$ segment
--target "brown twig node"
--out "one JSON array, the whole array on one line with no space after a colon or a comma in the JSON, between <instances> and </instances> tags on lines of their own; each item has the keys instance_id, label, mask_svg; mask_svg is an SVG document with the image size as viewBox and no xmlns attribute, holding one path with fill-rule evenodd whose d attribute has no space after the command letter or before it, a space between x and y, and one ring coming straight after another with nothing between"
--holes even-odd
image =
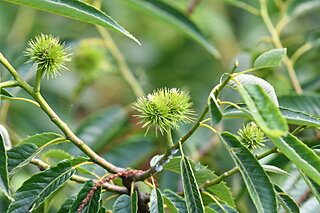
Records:
<instances>
[{"instance_id":1,"label":"brown twig node","mask_svg":"<svg viewBox=\"0 0 320 213\"><path fill-rule=\"evenodd\" d=\"M111 175L101 180L97 181L97 183L95 184L87 195L82 202L82 203L79 207L77 211L77 213L81 213L81 212L84 208L86 204L94 194L96 190L100 187L105 183L110 181L116 178L128 176L130 176L134 175L138 173L142 173L144 171L140 170L126 170L122 172L120 172L116 174Z\"/></svg>"}]
</instances>

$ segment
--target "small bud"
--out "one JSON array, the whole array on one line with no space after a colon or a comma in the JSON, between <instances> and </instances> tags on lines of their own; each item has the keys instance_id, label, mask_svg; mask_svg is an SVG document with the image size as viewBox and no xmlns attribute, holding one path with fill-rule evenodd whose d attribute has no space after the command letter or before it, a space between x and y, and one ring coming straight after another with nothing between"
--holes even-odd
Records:
<instances>
[{"instance_id":1,"label":"small bud","mask_svg":"<svg viewBox=\"0 0 320 213\"><path fill-rule=\"evenodd\" d=\"M191 108L192 104L190 101L190 96L176 88L170 89L164 88L153 92L152 94L147 95L147 97L141 97L135 102L133 107L141 114L135 116L141 119L140 123L144 123L143 128L147 127L148 130L150 127L154 127L157 131L159 130L162 134L172 129L178 129L178 122L189 122L192 120L191 116L194 115L194 111Z\"/></svg>"},{"instance_id":2,"label":"small bud","mask_svg":"<svg viewBox=\"0 0 320 213\"><path fill-rule=\"evenodd\" d=\"M82 44L79 47L76 51L73 57L73 63L75 71L77 71L80 75L81 80L89 83L99 78L104 72L105 71L111 69L111 66L107 60L106 55L104 49L97 46L94 46Z\"/></svg>"},{"instance_id":3,"label":"small bud","mask_svg":"<svg viewBox=\"0 0 320 213\"><path fill-rule=\"evenodd\" d=\"M261 129L254 123L253 122L246 124L243 128L238 131L239 138L242 143L248 148L251 150L253 150L257 148L260 148L264 146L263 142L265 142L265 136Z\"/></svg>"},{"instance_id":4,"label":"small bud","mask_svg":"<svg viewBox=\"0 0 320 213\"><path fill-rule=\"evenodd\" d=\"M64 49L64 44L61 44L58 37L54 37L51 35L46 35L42 34L34 38L36 39L28 42L30 48L26 48L25 55L29 57L28 62L34 62L38 65L38 70L42 71L44 74L48 74L52 77L58 76L60 70L68 70L65 66L65 62L70 61L69 55L68 53L68 49Z\"/></svg>"}]
</instances>

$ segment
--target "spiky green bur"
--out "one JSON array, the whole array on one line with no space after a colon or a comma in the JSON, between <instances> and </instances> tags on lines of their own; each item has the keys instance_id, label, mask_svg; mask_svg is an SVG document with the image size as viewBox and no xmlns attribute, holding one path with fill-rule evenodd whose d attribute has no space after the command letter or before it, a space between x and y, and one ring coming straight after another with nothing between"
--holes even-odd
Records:
<instances>
[{"instance_id":1,"label":"spiky green bur","mask_svg":"<svg viewBox=\"0 0 320 213\"><path fill-rule=\"evenodd\" d=\"M253 150L257 148L260 148L264 146L263 142L265 142L265 136L261 129L255 124L255 123L251 122L247 124L244 127L238 131L239 138L242 143L248 148L251 150Z\"/></svg>"},{"instance_id":2,"label":"spiky green bur","mask_svg":"<svg viewBox=\"0 0 320 213\"><path fill-rule=\"evenodd\" d=\"M142 120L138 123L143 123L143 128L154 128L162 134L171 130L172 129L178 129L178 123L182 122L186 123L191 121L195 111L191 110L192 104L190 101L190 96L186 93L183 92L178 89L174 88L170 89L164 88L163 89L159 89L146 97L141 97L135 102L133 107L141 114L135 116Z\"/></svg>"},{"instance_id":3,"label":"spiky green bur","mask_svg":"<svg viewBox=\"0 0 320 213\"><path fill-rule=\"evenodd\" d=\"M65 62L70 61L68 52L68 48L64 50L64 44L59 42L59 38L49 35L40 34L40 35L35 37L35 40L31 40L28 42L29 48L26 49L25 54L29 58L28 62L33 62L37 64L38 70L52 77L58 76L60 70L68 70L65 66Z\"/></svg>"}]
</instances>

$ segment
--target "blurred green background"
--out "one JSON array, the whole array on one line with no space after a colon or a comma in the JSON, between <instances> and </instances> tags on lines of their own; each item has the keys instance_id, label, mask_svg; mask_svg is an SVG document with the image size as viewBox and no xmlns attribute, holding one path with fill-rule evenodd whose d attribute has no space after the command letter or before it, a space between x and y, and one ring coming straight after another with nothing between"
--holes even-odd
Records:
<instances>
[{"instance_id":1,"label":"blurred green background","mask_svg":"<svg viewBox=\"0 0 320 213\"><path fill-rule=\"evenodd\" d=\"M35 67L28 63L23 53L28 41L41 33L59 36L66 46L70 46L73 60L68 65L69 71L64 71L55 79L43 79L42 92L47 101L63 120L76 132L82 131L78 128L89 117L102 116L100 125L105 127L92 130L108 132L104 139L90 145L109 160L119 166L147 169L152 156L163 153L165 147L164 138L151 131L146 135L132 115L137 112L130 111L130 104L137 99L119 71L119 67L111 52L98 42L100 35L95 26L44 12L7 3L0 1L0 50L24 78L33 83ZM250 68L254 60L259 54L273 48L272 44L268 41L269 33L261 19L243 10L218 0L202 0L190 17L204 33L221 54L221 59L216 59L197 43L175 28L138 10L125 0L104 0L102 6L103 10L141 41L141 46L116 32L110 32L131 70L147 93L161 87L179 88L190 93L196 112L201 113L210 91L219 81L222 74L231 70L235 60L239 60L238 72ZM281 35L281 39L290 56L300 47L307 42L312 42L313 48L298 59L295 65L298 78L306 94L318 95L320 88L320 46L320 10L314 10L293 19L284 29ZM0 122L8 128L13 144L28 136L44 132L54 132L61 133L41 110L30 104L17 101L1 101ZM219 174L234 166L224 147L207 129L199 129L185 145L189 155L194 159L201 162ZM262 71L255 74L269 81L274 87L278 96L290 95L294 93L285 68ZM242 180L238 174L227 180L234 193L241 212L255 212L246 190L242 190ZM158 178L161 188L169 188L179 191L178 175L165 171ZM13 179L13 183L16 188L31 174L38 170L33 166L28 166L20 171ZM226 120L219 128L235 132L242 127L243 120ZM191 2L186 0L165 1L184 13ZM268 2L272 20L277 21L281 13L272 0ZM79 185L74 183L63 188L64 193L70 195L77 191ZM231 91L226 91L222 97L235 102L241 99ZM50 212L56 212L64 198L60 197L50 205ZM80 152L69 146L57 145L57 148L67 150L76 155ZM9 89L10 93L23 97L29 96L19 89ZM188 130L189 125L185 125L173 135L177 138ZM11 78L3 67L0 67L1 75L3 81ZM6 210L7 201L1 198L0 211ZM246 1L255 6L257 1Z\"/></svg>"}]
</instances>

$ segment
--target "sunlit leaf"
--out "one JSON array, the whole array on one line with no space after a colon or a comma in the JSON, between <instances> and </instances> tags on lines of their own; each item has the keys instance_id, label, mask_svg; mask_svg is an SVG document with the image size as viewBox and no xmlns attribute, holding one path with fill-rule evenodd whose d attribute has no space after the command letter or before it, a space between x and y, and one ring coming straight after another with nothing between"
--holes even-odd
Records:
<instances>
[{"instance_id":1,"label":"sunlit leaf","mask_svg":"<svg viewBox=\"0 0 320 213\"><path fill-rule=\"evenodd\" d=\"M250 196L258 212L259 213L264 213L273 212L277 208L276 201L276 196L272 185L270 180L266 174L262 167L257 160L253 155L237 138L237 137L227 132L223 132L220 137L226 146L232 158L239 169L248 190Z\"/></svg>"},{"instance_id":2,"label":"sunlit leaf","mask_svg":"<svg viewBox=\"0 0 320 213\"><path fill-rule=\"evenodd\" d=\"M98 25L112 29L119 32L135 41L140 44L138 40L134 37L127 31L118 24L109 16L103 12L96 8L82 1L74 0L71 1L69 0L13 0L1 0L4 1L30 7L59 15L78 20L89 23Z\"/></svg>"},{"instance_id":3,"label":"sunlit leaf","mask_svg":"<svg viewBox=\"0 0 320 213\"><path fill-rule=\"evenodd\" d=\"M254 121L265 133L274 137L282 136L286 134L288 130L288 127L284 118L283 118L279 109L270 98L259 85L238 85L238 90L246 104Z\"/></svg>"},{"instance_id":4,"label":"sunlit leaf","mask_svg":"<svg viewBox=\"0 0 320 213\"><path fill-rule=\"evenodd\" d=\"M273 49L269 51L264 53L257 58L254 63L254 67L256 68L269 67L279 67L283 58L286 54L286 49L284 48L280 48L282 49Z\"/></svg>"}]
</instances>

